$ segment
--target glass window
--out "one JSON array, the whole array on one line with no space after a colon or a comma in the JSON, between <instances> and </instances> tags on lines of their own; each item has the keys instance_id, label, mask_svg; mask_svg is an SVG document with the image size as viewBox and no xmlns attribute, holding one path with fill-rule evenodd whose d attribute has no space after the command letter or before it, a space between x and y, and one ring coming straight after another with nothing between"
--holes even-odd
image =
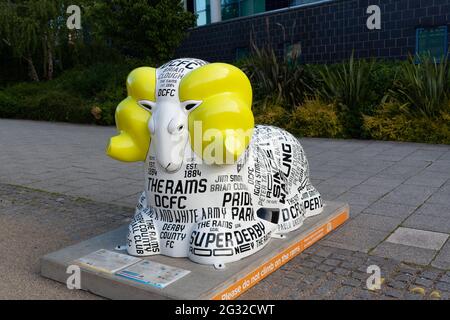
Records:
<instances>
[{"instance_id":1,"label":"glass window","mask_svg":"<svg viewBox=\"0 0 450 320\"><path fill-rule=\"evenodd\" d=\"M247 47L239 47L237 48L236 49L235 59L237 60L240 60L248 57L250 52L249 48Z\"/></svg>"},{"instance_id":2,"label":"glass window","mask_svg":"<svg viewBox=\"0 0 450 320\"><path fill-rule=\"evenodd\" d=\"M301 42L296 42L298 43L285 43L284 47L284 51L287 61L291 64L298 63L301 57Z\"/></svg>"},{"instance_id":3,"label":"glass window","mask_svg":"<svg viewBox=\"0 0 450 320\"><path fill-rule=\"evenodd\" d=\"M309 4L316 2L319 2L323 0L292 0L291 2L291 6L293 6Z\"/></svg>"},{"instance_id":4,"label":"glass window","mask_svg":"<svg viewBox=\"0 0 450 320\"><path fill-rule=\"evenodd\" d=\"M222 10L222 20L226 20L239 17L252 15L261 12L265 12L265 1L261 0L221 0Z\"/></svg>"},{"instance_id":5,"label":"glass window","mask_svg":"<svg viewBox=\"0 0 450 320\"><path fill-rule=\"evenodd\" d=\"M440 59L448 54L448 26L439 26L441 27L419 28L417 29L416 40L416 55L430 55L439 61Z\"/></svg>"},{"instance_id":6,"label":"glass window","mask_svg":"<svg viewBox=\"0 0 450 320\"><path fill-rule=\"evenodd\" d=\"M253 0L253 13L261 13L266 11L266 6L265 1Z\"/></svg>"},{"instance_id":7,"label":"glass window","mask_svg":"<svg viewBox=\"0 0 450 320\"><path fill-rule=\"evenodd\" d=\"M197 25L200 26L208 24L211 22L210 11L210 0L195 0L195 12L197 15Z\"/></svg>"},{"instance_id":8,"label":"glass window","mask_svg":"<svg viewBox=\"0 0 450 320\"><path fill-rule=\"evenodd\" d=\"M312 4L332 0L257 0L220 0L222 11L222 20L226 20L246 16L250 16L259 13L261 13L272 10L291 7L295 6ZM193 3L195 8L194 12L198 15L197 24L199 26L211 23L210 0L191 0Z\"/></svg>"},{"instance_id":9,"label":"glass window","mask_svg":"<svg viewBox=\"0 0 450 320\"><path fill-rule=\"evenodd\" d=\"M239 17L239 4L238 0L222 0L221 4L222 6L222 20L226 20L234 18Z\"/></svg>"},{"instance_id":10,"label":"glass window","mask_svg":"<svg viewBox=\"0 0 450 320\"><path fill-rule=\"evenodd\" d=\"M265 12L265 1L253 0L241 0L240 3L240 15L242 16L246 16L258 13Z\"/></svg>"}]
</instances>

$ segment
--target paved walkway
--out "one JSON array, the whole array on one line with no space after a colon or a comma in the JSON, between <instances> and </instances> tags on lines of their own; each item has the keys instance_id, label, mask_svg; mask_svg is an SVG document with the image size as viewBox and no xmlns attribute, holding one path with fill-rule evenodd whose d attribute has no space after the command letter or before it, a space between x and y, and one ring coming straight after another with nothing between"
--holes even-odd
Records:
<instances>
[{"instance_id":1,"label":"paved walkway","mask_svg":"<svg viewBox=\"0 0 450 320\"><path fill-rule=\"evenodd\" d=\"M436 291L443 297L448 297L449 287L450 249L450 146L368 141L316 139L300 139L310 160L312 180L326 200L350 202L352 219L309 251L250 291L245 298L273 297L272 288L276 283L270 280L282 276L301 286L302 279L318 280L309 286L308 296L320 298L347 297L410 297L410 290L422 286L427 294ZM0 119L0 227L0 255L10 263L4 263L10 270L16 266L20 282L27 278L27 272L36 272L37 258L44 253L91 236L122 222L134 206L142 185L142 164L123 164L108 158L104 153L108 139L115 133L115 128ZM378 294L354 289L340 289L348 286L335 279L356 280L350 275L361 273L371 259L377 260L387 280L384 291ZM58 286L41 283L33 290L22 287L24 297L39 296L39 292L46 297L58 296ZM22 246L23 239L31 239L36 216L41 218L39 240L32 243L40 250L35 251L30 247ZM12 281L0 282L0 297L14 297L8 284L13 285ZM23 204L21 198L14 198L15 194L25 193L37 201ZM15 259L13 244L27 253L22 260ZM65 228L52 235L48 231L49 226L65 224L69 222ZM354 256L360 259L360 264L348 264L341 256ZM58 204L68 200L73 206L67 203L55 209L53 201ZM329 252L328 257L312 249L320 249ZM288 291L279 297L294 298ZM108 220L100 219L98 213L108 216ZM70 233L67 237L68 229L85 230ZM76 297L65 292L59 297ZM30 265L19 273L25 261ZM77 198L85 198L93 201L82 201ZM359 288L365 284L360 278ZM40 197L53 200L40 201ZM333 272L342 273L338 278ZM334 284L328 284L328 276ZM52 290L43 290L49 285ZM66 210L70 213L58 215ZM31 189L47 191L43 193ZM313 274L320 271L323 275Z\"/></svg>"}]
</instances>

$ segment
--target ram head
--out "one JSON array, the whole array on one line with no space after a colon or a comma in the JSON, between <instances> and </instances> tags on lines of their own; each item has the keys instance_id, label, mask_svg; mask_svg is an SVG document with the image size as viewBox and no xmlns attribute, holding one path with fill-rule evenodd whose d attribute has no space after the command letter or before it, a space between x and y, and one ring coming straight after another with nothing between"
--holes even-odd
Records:
<instances>
[{"instance_id":1,"label":"ram head","mask_svg":"<svg viewBox=\"0 0 450 320\"><path fill-rule=\"evenodd\" d=\"M147 67L138 68L131 72L127 79L127 87L128 97L120 103L116 110L115 120L119 134L111 139L107 151L108 155L118 160L128 162L145 161L150 147L154 148L154 155L160 166L168 172L175 172L182 166L186 148L190 147L202 160L210 164L222 164L236 161L249 145L254 125L254 118L251 110L252 100L252 90L249 80L243 72L234 66L222 63L198 64L190 70L185 69L180 79L171 81L176 84L172 89L168 89L166 79L164 79L164 70L171 66L186 68L190 60L179 59L168 63L158 69ZM213 144L215 150L210 150Z\"/></svg>"}]
</instances>

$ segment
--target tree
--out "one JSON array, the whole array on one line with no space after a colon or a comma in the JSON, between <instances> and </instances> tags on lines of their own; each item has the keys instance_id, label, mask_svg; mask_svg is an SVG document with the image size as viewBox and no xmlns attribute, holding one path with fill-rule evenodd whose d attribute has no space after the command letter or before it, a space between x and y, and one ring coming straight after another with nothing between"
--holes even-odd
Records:
<instances>
[{"instance_id":1,"label":"tree","mask_svg":"<svg viewBox=\"0 0 450 320\"><path fill-rule=\"evenodd\" d=\"M44 79L53 79L55 54L57 45L63 41L67 41L67 35L68 31L65 26L66 22L65 17L66 0L1 0L0 7L0 39L3 45L10 47L15 57L22 59L26 62L28 66L29 76L32 81L39 81L40 79L35 63L37 59L41 58Z\"/></svg>"},{"instance_id":2,"label":"tree","mask_svg":"<svg viewBox=\"0 0 450 320\"><path fill-rule=\"evenodd\" d=\"M105 52L117 52L137 58L148 58L151 62L156 64L170 58L185 36L185 31L195 25L195 16L191 13L185 11L180 0L77 0L77 4L82 8L82 30L68 30L66 23L69 16L66 11L72 0L0 0L0 49L2 53L26 63L30 80L53 79L56 67L62 68L63 58L67 65L79 60L78 54L84 62L84 54L93 52L95 57L105 58Z\"/></svg>"},{"instance_id":3,"label":"tree","mask_svg":"<svg viewBox=\"0 0 450 320\"><path fill-rule=\"evenodd\" d=\"M186 30L195 25L195 17L192 13L185 11L182 2L177 0L103 0L93 2L86 10L94 35L108 39L112 45L125 54L140 58L149 58L155 63L159 63L169 59L186 35Z\"/></svg>"},{"instance_id":4,"label":"tree","mask_svg":"<svg viewBox=\"0 0 450 320\"><path fill-rule=\"evenodd\" d=\"M3 21L0 25L0 36L3 44L11 48L13 55L26 61L28 65L29 75L30 79L34 81L39 81L39 77L36 70L32 56L36 49L38 41L38 26L36 22L25 15L20 16L20 12L23 12L24 8L23 3L14 3L10 1L0 3L0 21Z\"/></svg>"}]
</instances>

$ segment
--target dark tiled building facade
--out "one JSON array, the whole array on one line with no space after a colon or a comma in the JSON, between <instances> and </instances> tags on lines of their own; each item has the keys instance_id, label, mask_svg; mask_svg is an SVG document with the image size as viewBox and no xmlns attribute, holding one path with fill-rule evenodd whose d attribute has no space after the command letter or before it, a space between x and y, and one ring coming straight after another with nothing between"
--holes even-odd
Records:
<instances>
[{"instance_id":1,"label":"dark tiled building facade","mask_svg":"<svg viewBox=\"0 0 450 320\"><path fill-rule=\"evenodd\" d=\"M415 54L424 30L434 32L434 38L424 41L431 46L436 45L436 41L443 41L446 47L443 52L448 52L450 16L450 0L332 0L303 6L271 11L282 2L266 1L266 13L205 25L191 30L189 36L178 50L177 55L201 58L210 61L232 61L249 51L251 37L258 45L271 44L279 55L285 54L294 43L301 48L301 61L312 63L336 62L348 58L353 51L356 57L361 58L374 57L392 59L402 59ZM367 26L367 19L372 15L366 12L370 5L378 5L381 10L381 29L369 30Z\"/></svg>"}]
</instances>

